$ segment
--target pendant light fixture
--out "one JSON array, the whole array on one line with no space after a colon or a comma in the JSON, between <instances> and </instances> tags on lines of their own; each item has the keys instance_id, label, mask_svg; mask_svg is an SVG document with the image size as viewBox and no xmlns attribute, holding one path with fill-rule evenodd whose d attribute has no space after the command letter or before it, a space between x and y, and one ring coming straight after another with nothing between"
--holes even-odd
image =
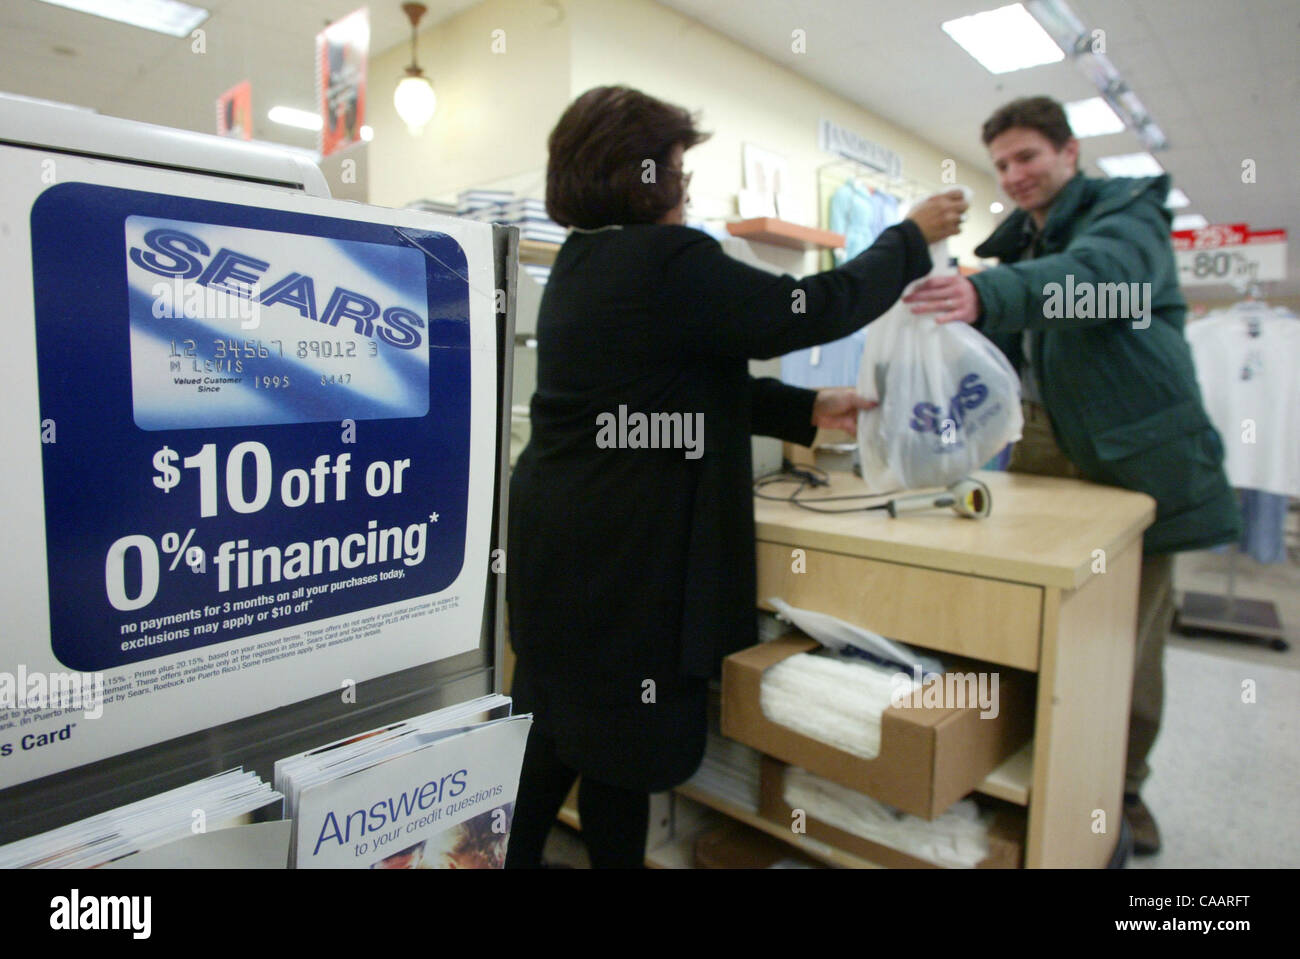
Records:
<instances>
[{"instance_id":1,"label":"pendant light fixture","mask_svg":"<svg viewBox=\"0 0 1300 959\"><path fill-rule=\"evenodd\" d=\"M406 76L399 81L394 93L394 107L412 135L418 136L435 111L436 97L432 84L418 65L416 53L418 23L426 11L426 6L421 3L410 2L402 4L402 9L411 23L411 37L412 63L406 67Z\"/></svg>"}]
</instances>

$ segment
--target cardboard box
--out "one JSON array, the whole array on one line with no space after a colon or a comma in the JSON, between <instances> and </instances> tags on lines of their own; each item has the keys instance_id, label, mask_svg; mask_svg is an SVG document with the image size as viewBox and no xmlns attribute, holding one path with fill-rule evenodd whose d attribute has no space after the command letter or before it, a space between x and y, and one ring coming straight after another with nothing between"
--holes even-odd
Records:
<instances>
[{"instance_id":1,"label":"cardboard box","mask_svg":"<svg viewBox=\"0 0 1300 959\"><path fill-rule=\"evenodd\" d=\"M923 689L917 705L902 708L891 706L882 714L880 753L869 760L774 723L764 716L760 703L762 672L790 656L819 648L814 640L793 634L730 655L723 664L722 733L766 754L873 797L905 812L931 820L976 788L985 776L1028 741L1032 733L1035 685L1034 675L1005 667L944 656L950 672L996 672L998 676L998 709L996 717L982 718L977 704L962 708L925 706L926 695Z\"/></svg>"},{"instance_id":2,"label":"cardboard box","mask_svg":"<svg viewBox=\"0 0 1300 959\"><path fill-rule=\"evenodd\" d=\"M805 815L803 822L806 835L883 867L900 868L938 869L943 867L892 848L871 841ZM1019 868L1023 866L1027 819L1026 810L989 800L999 808L989 831L989 854L975 866L980 869L1005 868ZM793 811L782 796L786 764L765 756L762 765L760 815L771 822L790 829L793 822Z\"/></svg>"},{"instance_id":3,"label":"cardboard box","mask_svg":"<svg viewBox=\"0 0 1300 959\"><path fill-rule=\"evenodd\" d=\"M735 821L731 821L702 835L695 842L695 867L702 869L768 869L779 863L794 863L804 867L823 868L821 864L805 856L789 845L756 829Z\"/></svg>"}]
</instances>

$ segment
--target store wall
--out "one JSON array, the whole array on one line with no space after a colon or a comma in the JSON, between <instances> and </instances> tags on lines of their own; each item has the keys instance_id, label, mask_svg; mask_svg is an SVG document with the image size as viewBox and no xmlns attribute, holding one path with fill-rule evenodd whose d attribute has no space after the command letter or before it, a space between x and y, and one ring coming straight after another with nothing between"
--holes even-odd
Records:
<instances>
[{"instance_id":1,"label":"store wall","mask_svg":"<svg viewBox=\"0 0 1300 959\"><path fill-rule=\"evenodd\" d=\"M327 182L331 197L365 203L369 198L369 167L370 157L369 144L363 141L349 146L321 159L318 165Z\"/></svg>"},{"instance_id":2,"label":"store wall","mask_svg":"<svg viewBox=\"0 0 1300 959\"><path fill-rule=\"evenodd\" d=\"M686 164L694 173L692 188L693 214L704 217L735 217L735 193L742 185L742 144L748 142L785 156L809 224L817 224L817 168L834 158L817 148L817 124L823 116L896 151L901 155L905 177L939 188L943 152L766 57L651 0L567 0L572 20L572 81L575 95L597 84L624 83L700 112L702 128L714 132L710 140L691 151ZM987 208L998 195L992 178L958 162L956 178L976 191L965 233L950 245L962 259L975 263L969 251L993 229L996 220Z\"/></svg>"},{"instance_id":3,"label":"store wall","mask_svg":"<svg viewBox=\"0 0 1300 959\"><path fill-rule=\"evenodd\" d=\"M439 101L433 119L418 138L410 135L393 108L392 92L410 60L409 41L373 57L369 64L369 122L376 134L369 146L369 202L399 207L417 198L452 199L460 189L500 185L539 197L543 195L547 134L570 99L569 58L569 22L563 11L534 0L490 0L419 33L418 62L432 81ZM494 31L503 30L504 52L493 52Z\"/></svg>"},{"instance_id":4,"label":"store wall","mask_svg":"<svg viewBox=\"0 0 1300 959\"><path fill-rule=\"evenodd\" d=\"M724 36L651 0L531 0L488 0L420 34L420 57L439 94L439 111L421 139L410 138L392 108L391 90L410 55L405 44L372 59L370 120L376 135L370 146L370 199L377 204L400 205L418 197L447 198L469 186L505 188L544 197L545 139L567 103L596 84L626 84L700 112L702 126L714 135L687 156L693 174L691 214L703 218L736 217L735 194L742 185L742 144L748 142L785 155L809 225L817 219L817 167L834 159L817 148L817 124L822 115L899 152L908 178L938 187L943 154L938 149ZM971 249L996 225L987 205L998 196L992 178L958 163L957 178L977 191L967 227L951 248L968 263ZM491 53L492 30L505 29L507 53Z\"/></svg>"}]
</instances>

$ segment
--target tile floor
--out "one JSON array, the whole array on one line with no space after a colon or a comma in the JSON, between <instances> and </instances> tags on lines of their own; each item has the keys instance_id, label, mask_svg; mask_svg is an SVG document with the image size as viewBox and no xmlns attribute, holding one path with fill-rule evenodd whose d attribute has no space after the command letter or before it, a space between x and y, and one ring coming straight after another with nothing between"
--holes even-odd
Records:
<instances>
[{"instance_id":1,"label":"tile floor","mask_svg":"<svg viewBox=\"0 0 1300 959\"><path fill-rule=\"evenodd\" d=\"M1237 559L1237 595L1274 601L1292 648L1285 653L1241 641L1171 636L1166 649L1166 700L1161 732L1148 761L1153 771L1143 797L1162 829L1162 850L1157 856L1131 858L1130 868L1227 867L1300 867L1300 647L1300 566L1294 563L1263 566L1243 556ZM1179 555L1175 570L1175 588L1223 593L1226 589L1228 557L1210 552ZM1243 702L1243 687L1252 680L1255 702Z\"/></svg>"}]
</instances>

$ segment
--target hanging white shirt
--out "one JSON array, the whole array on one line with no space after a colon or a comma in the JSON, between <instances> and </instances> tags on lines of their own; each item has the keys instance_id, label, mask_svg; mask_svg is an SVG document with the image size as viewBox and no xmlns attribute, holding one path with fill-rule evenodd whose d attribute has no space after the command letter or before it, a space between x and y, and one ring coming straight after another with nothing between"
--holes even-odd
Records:
<instances>
[{"instance_id":1,"label":"hanging white shirt","mask_svg":"<svg viewBox=\"0 0 1300 959\"><path fill-rule=\"evenodd\" d=\"M1300 369L1300 319L1261 304L1245 304L1190 323L1186 331L1207 413L1221 434L1226 453L1225 468L1232 486L1300 497ZM1251 336L1252 321L1257 323L1258 336Z\"/></svg>"}]
</instances>

